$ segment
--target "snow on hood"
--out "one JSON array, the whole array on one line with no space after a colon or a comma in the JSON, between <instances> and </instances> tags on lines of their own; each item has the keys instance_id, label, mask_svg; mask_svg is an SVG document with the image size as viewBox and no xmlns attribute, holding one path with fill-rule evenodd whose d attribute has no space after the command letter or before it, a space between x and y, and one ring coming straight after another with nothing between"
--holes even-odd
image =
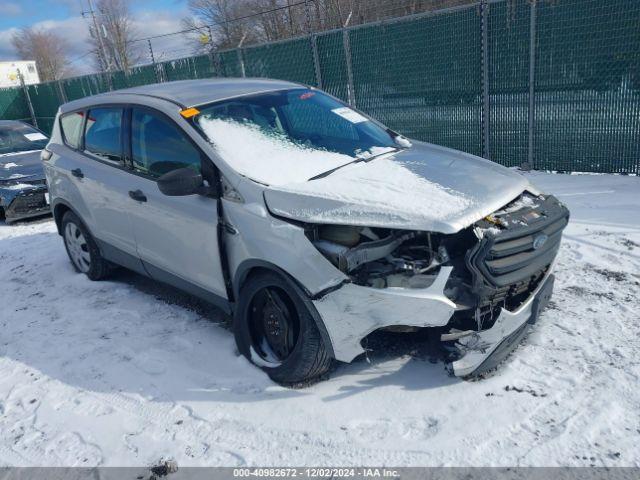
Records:
<instances>
[{"instance_id":1,"label":"snow on hood","mask_svg":"<svg viewBox=\"0 0 640 480\"><path fill-rule=\"evenodd\" d=\"M269 187L265 189L264 195L267 206L275 214L304 222L359 225L435 231L445 233L454 233L510 202L529 186L527 181L519 174L489 161L462 152L420 142L413 142L413 147L390 156L379 157L369 161L348 165L320 179Z\"/></svg>"},{"instance_id":2,"label":"snow on hood","mask_svg":"<svg viewBox=\"0 0 640 480\"><path fill-rule=\"evenodd\" d=\"M40 157L41 150L34 150L36 151L17 152L6 154L0 157L0 180L12 180L20 178L29 178L33 180L45 179L41 158Z\"/></svg>"},{"instance_id":3,"label":"snow on hood","mask_svg":"<svg viewBox=\"0 0 640 480\"><path fill-rule=\"evenodd\" d=\"M367 163L354 163L328 176L307 182L281 186L280 191L308 196L319 197L336 202L341 205L327 210L321 204L317 207L307 206L299 209L295 206L287 211L297 217L311 214L319 221L332 221L338 219L364 221L369 225L390 222L411 223L412 219L427 216L431 217L430 212L438 212L438 216L445 219L458 215L472 204L473 200L462 193L444 187L416 174L402 164L382 156ZM375 212L375 219L370 219L371 212Z\"/></svg>"}]
</instances>

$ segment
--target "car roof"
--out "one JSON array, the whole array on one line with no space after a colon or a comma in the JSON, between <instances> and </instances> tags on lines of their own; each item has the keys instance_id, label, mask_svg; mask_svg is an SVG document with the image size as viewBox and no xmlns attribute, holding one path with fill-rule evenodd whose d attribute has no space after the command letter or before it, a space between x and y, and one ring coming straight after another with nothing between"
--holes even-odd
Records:
<instances>
[{"instance_id":1,"label":"car roof","mask_svg":"<svg viewBox=\"0 0 640 480\"><path fill-rule=\"evenodd\" d=\"M108 92L70 102L66 106L65 110L76 108L85 107L106 99L110 96L128 94L146 96L163 99L178 104L183 107L189 107L213 102L224 99L262 92L302 87L302 85L285 81L260 78L211 78L213 79L185 80L151 84Z\"/></svg>"}]
</instances>

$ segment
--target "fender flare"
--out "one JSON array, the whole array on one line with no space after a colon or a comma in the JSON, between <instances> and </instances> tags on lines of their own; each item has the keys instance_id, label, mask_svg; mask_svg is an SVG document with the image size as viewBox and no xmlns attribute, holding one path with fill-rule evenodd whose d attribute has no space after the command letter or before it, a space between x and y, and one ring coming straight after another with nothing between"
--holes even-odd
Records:
<instances>
[{"instance_id":1,"label":"fender flare","mask_svg":"<svg viewBox=\"0 0 640 480\"><path fill-rule=\"evenodd\" d=\"M57 199L52 202L51 209L53 216L59 235L62 235L61 222L62 224L62 216L58 217L56 213L56 209L60 206L64 206L71 211L82 221L84 225L89 231L93 235L86 223L82 217L75 208L70 205L67 201L61 199Z\"/></svg>"}]
</instances>

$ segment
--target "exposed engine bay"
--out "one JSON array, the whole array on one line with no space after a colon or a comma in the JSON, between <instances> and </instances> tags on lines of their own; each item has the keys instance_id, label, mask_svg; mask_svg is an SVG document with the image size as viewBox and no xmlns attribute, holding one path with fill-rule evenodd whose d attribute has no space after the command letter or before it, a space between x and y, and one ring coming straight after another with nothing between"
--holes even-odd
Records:
<instances>
[{"instance_id":1,"label":"exposed engine bay","mask_svg":"<svg viewBox=\"0 0 640 480\"><path fill-rule=\"evenodd\" d=\"M314 246L335 266L350 277L354 283L375 288L400 287L411 288L426 288L431 284L440 266L449 261L449 255L445 246L441 244L439 236L426 232L402 231L377 228L330 225L317 226L311 233Z\"/></svg>"},{"instance_id":2,"label":"exposed engine bay","mask_svg":"<svg viewBox=\"0 0 640 480\"><path fill-rule=\"evenodd\" d=\"M560 236L568 221L568 211L553 197L525 192L516 199L497 211L456 234L448 235L438 233L338 225L309 225L306 234L318 250L337 268L349 277L354 284L380 289L393 288L424 289L433 284L442 266L454 267L443 293L457 305L452 324L459 328L479 330L490 327L500 307L515 309L527 298L547 272L559 246Z\"/></svg>"}]
</instances>

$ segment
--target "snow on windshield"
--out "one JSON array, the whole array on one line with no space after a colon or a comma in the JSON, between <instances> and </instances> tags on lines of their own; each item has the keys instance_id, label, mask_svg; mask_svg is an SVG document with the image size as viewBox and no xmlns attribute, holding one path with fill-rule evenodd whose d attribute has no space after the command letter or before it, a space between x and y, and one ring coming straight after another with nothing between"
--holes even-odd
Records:
<instances>
[{"instance_id":1,"label":"snow on windshield","mask_svg":"<svg viewBox=\"0 0 640 480\"><path fill-rule=\"evenodd\" d=\"M205 117L199 120L199 124L220 155L235 171L256 181L269 185L282 185L303 182L313 177L351 162L394 151L392 147L374 147L369 151L359 153L355 158L350 156L295 143L287 138L276 133L269 134L254 124Z\"/></svg>"}]
</instances>

